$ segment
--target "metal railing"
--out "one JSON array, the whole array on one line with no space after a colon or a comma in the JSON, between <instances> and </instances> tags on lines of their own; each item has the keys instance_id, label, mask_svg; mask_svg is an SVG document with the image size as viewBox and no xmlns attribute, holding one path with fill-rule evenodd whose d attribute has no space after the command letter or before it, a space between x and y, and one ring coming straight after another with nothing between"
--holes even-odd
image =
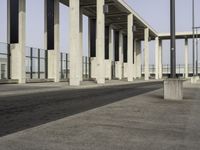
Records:
<instances>
[{"instance_id":1,"label":"metal railing","mask_svg":"<svg viewBox=\"0 0 200 150\"><path fill-rule=\"evenodd\" d=\"M66 53L61 53L60 56L60 79L67 79L68 81L69 77L70 70L69 67L69 55Z\"/></svg>"},{"instance_id":2,"label":"metal railing","mask_svg":"<svg viewBox=\"0 0 200 150\"><path fill-rule=\"evenodd\" d=\"M185 72L185 65L181 64L177 64L179 65L176 65L176 74L180 76L184 76ZM170 73L170 65L168 64L164 64L166 65L162 65L162 71L163 75L169 75ZM150 74L155 74L155 65L149 65L149 70ZM189 64L188 67L188 72L191 76L193 72L192 68L192 64ZM141 66L142 74L144 74L144 65ZM200 71L200 67L198 67L199 72Z\"/></svg>"},{"instance_id":3,"label":"metal railing","mask_svg":"<svg viewBox=\"0 0 200 150\"><path fill-rule=\"evenodd\" d=\"M26 47L26 78L29 79L47 79L48 77L48 54L47 50L41 49L30 47Z\"/></svg>"},{"instance_id":4,"label":"metal railing","mask_svg":"<svg viewBox=\"0 0 200 150\"><path fill-rule=\"evenodd\" d=\"M0 42L0 80L7 79L11 78L10 77L10 67L9 69L10 65L10 60L9 62L10 58L10 51L9 44Z\"/></svg>"},{"instance_id":5,"label":"metal railing","mask_svg":"<svg viewBox=\"0 0 200 150\"><path fill-rule=\"evenodd\" d=\"M26 47L26 78L29 79L47 79L48 77L48 52L47 50L30 47ZM0 42L0 80L6 79L10 79L10 46L9 44ZM61 53L60 56L60 79L69 80L70 71L70 67L69 54L65 53ZM87 80L91 78L91 64L90 57L84 56L82 58L82 75L84 80ZM178 76L184 76L185 72L185 65L179 64L176 67L176 72ZM163 75L167 75L167 77L170 73L170 66L171 65L167 64L166 65L162 65L162 69ZM155 74L155 65L149 65L150 74L153 75ZM112 62L112 77L115 78L115 62ZM189 75L192 75L193 69L191 63L190 65L189 63L188 68ZM144 65L142 65L141 68L142 74L144 74ZM198 69L200 73L200 66Z\"/></svg>"},{"instance_id":6,"label":"metal railing","mask_svg":"<svg viewBox=\"0 0 200 150\"><path fill-rule=\"evenodd\" d=\"M90 70L91 62L89 57L85 56L83 56L82 59L82 66L83 64L82 69L82 74L83 80L87 80L90 79Z\"/></svg>"}]
</instances>

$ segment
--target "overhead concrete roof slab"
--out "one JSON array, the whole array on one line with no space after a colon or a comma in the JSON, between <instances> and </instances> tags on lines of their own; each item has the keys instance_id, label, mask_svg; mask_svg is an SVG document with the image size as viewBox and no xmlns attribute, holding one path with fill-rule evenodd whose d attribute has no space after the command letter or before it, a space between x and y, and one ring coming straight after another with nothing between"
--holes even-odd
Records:
<instances>
[{"instance_id":1,"label":"overhead concrete roof slab","mask_svg":"<svg viewBox=\"0 0 200 150\"><path fill-rule=\"evenodd\" d=\"M188 39L186 38L190 39L188 38L193 38L193 33L191 32L177 32L176 35L176 39ZM169 40L171 38L170 33L161 33L160 35L159 33L159 38L163 40ZM195 37L196 37L200 38L200 33L196 34L195 33Z\"/></svg>"},{"instance_id":2,"label":"overhead concrete roof slab","mask_svg":"<svg viewBox=\"0 0 200 150\"><path fill-rule=\"evenodd\" d=\"M149 28L150 30L150 38L153 39L158 35L156 31L143 20L130 6L122 0L105 0L105 4L108 5L109 9L109 12L105 14L105 22L106 26L111 25L117 30L122 30L125 34L127 31L127 26L128 20L127 22L127 17L129 14L133 14L134 16L134 25L136 26L136 30L133 36L140 40L143 40L144 38L144 30L145 28ZM96 18L96 0L80 0L80 6L84 14L85 15L91 18ZM60 0L60 2L68 6L69 6L69 0Z\"/></svg>"}]
</instances>

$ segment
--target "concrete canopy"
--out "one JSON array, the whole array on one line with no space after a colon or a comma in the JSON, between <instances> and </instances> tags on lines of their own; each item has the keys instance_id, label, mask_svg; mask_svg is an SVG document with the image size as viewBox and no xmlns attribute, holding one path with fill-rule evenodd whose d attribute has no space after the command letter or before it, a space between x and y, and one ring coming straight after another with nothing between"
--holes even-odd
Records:
<instances>
[{"instance_id":1,"label":"concrete canopy","mask_svg":"<svg viewBox=\"0 0 200 150\"><path fill-rule=\"evenodd\" d=\"M154 38L158 35L156 31L151 27L135 12L122 0L105 0L105 4L108 5L108 13L105 14L105 25L107 26L112 25L114 29L118 30L122 30L126 35L127 29L127 16L132 13L134 17L134 26L136 26L136 30L134 34L135 39L144 40L144 30L145 28L149 28L150 32L149 37L150 35L150 39L156 39ZM91 18L96 18L96 0L80 0L80 3L83 14ZM59 1L65 5L69 6L69 0L61 0Z\"/></svg>"},{"instance_id":2,"label":"concrete canopy","mask_svg":"<svg viewBox=\"0 0 200 150\"><path fill-rule=\"evenodd\" d=\"M186 39L193 38L193 33L191 32L177 32L176 35L176 39ZM169 40L171 38L170 33L161 33L160 35L159 33L159 38L162 40ZM196 34L195 33L195 37L196 37L200 38L200 33Z\"/></svg>"}]
</instances>

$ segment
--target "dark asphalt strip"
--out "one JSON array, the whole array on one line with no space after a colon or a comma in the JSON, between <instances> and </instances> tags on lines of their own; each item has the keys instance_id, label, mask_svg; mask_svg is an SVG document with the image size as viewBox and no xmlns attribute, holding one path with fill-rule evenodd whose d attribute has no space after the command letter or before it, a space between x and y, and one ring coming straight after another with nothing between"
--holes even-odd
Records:
<instances>
[{"instance_id":1,"label":"dark asphalt strip","mask_svg":"<svg viewBox=\"0 0 200 150\"><path fill-rule=\"evenodd\" d=\"M77 90L46 92L42 93L38 93L16 96L1 97L0 104L0 136L2 136L30 128L63 118L86 111L99 107L106 105L132 97L162 88L161 82L154 83L148 83L134 84L114 86L102 87L87 89L81 89Z\"/></svg>"}]
</instances>

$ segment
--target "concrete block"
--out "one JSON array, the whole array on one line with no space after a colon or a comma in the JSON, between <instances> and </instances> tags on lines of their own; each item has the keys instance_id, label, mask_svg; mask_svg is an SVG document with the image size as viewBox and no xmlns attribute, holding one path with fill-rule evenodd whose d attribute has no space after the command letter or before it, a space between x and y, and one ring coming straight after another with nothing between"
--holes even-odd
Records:
<instances>
[{"instance_id":1,"label":"concrete block","mask_svg":"<svg viewBox=\"0 0 200 150\"><path fill-rule=\"evenodd\" d=\"M167 100L182 100L183 98L183 84L184 80L178 79L167 79L165 80L164 81L164 99Z\"/></svg>"},{"instance_id":2,"label":"concrete block","mask_svg":"<svg viewBox=\"0 0 200 150\"><path fill-rule=\"evenodd\" d=\"M192 84L196 84L198 82L199 78L199 76L195 76L191 77L191 82Z\"/></svg>"}]
</instances>

